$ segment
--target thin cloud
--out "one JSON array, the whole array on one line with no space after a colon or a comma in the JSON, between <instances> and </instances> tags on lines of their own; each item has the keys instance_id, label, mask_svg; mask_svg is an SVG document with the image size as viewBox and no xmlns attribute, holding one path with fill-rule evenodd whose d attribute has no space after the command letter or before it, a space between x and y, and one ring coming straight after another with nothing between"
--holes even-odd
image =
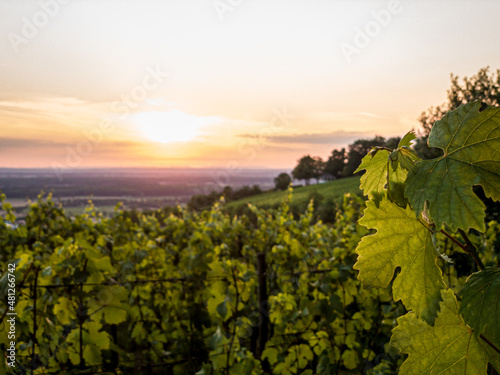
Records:
<instances>
[{"instance_id":1,"label":"thin cloud","mask_svg":"<svg viewBox=\"0 0 500 375\"><path fill-rule=\"evenodd\" d=\"M38 148L43 148L47 147L62 146L66 144L49 140L18 138L0 138L0 150L11 149L20 149L27 148L25 149Z\"/></svg>"},{"instance_id":2,"label":"thin cloud","mask_svg":"<svg viewBox=\"0 0 500 375\"><path fill-rule=\"evenodd\" d=\"M43 148L66 147L66 146L75 148L79 142L90 142L84 138L75 140L69 140L65 142L41 139L26 138L0 137L0 151L8 149L23 149L30 150ZM133 148L147 149L148 145L142 142L132 141L103 141L97 143L91 142L96 151L109 152L115 150L121 150Z\"/></svg>"},{"instance_id":3,"label":"thin cloud","mask_svg":"<svg viewBox=\"0 0 500 375\"><path fill-rule=\"evenodd\" d=\"M361 138L372 137L372 135L360 132L356 132L334 131L336 132L320 133L306 133L291 135L285 135L269 136L262 139L273 143L284 144L318 144L316 145L325 144L346 144ZM241 135L239 137L248 138L261 138L260 136L251 134Z\"/></svg>"}]
</instances>

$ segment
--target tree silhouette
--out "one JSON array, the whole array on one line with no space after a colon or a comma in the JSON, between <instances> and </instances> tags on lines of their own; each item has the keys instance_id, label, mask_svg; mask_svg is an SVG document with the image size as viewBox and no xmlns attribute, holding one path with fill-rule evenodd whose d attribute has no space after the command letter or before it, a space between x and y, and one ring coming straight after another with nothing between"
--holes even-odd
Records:
<instances>
[{"instance_id":1,"label":"tree silhouette","mask_svg":"<svg viewBox=\"0 0 500 375\"><path fill-rule=\"evenodd\" d=\"M286 190L290 184L292 180L292 179L288 173L280 173L274 180L276 190Z\"/></svg>"},{"instance_id":2,"label":"tree silhouette","mask_svg":"<svg viewBox=\"0 0 500 375\"><path fill-rule=\"evenodd\" d=\"M323 173L323 160L319 157L311 157L310 155L306 155L299 160L297 165L292 172L293 179L305 180L306 185L309 185L309 180L312 178L316 178L319 182L319 178Z\"/></svg>"},{"instance_id":3,"label":"tree silhouette","mask_svg":"<svg viewBox=\"0 0 500 375\"><path fill-rule=\"evenodd\" d=\"M330 174L336 178L340 178L342 176L342 172L345 166L346 162L346 156L347 158L345 147L340 150L334 149L331 155L328 159L325 165L324 172Z\"/></svg>"},{"instance_id":4,"label":"tree silhouette","mask_svg":"<svg viewBox=\"0 0 500 375\"><path fill-rule=\"evenodd\" d=\"M360 164L362 159L373 147L380 146L385 146L386 142L385 137L377 136L372 139L363 139L357 140L353 143L349 145L349 149L347 157L348 160L341 174L346 177L351 176Z\"/></svg>"},{"instance_id":5,"label":"tree silhouette","mask_svg":"<svg viewBox=\"0 0 500 375\"><path fill-rule=\"evenodd\" d=\"M460 105L475 101L480 100L487 105L498 106L500 103L500 69L490 75L488 66L479 70L477 74L469 78L465 76L460 84L458 76L450 75L451 82L451 86L447 93L447 102L439 106L431 107L426 111L422 113L418 119L422 126L423 130L420 137L416 141L414 148L421 158L428 159L438 157L442 155L442 151L438 149L428 147L427 143L429 134L435 122L441 119L446 113L459 107Z\"/></svg>"}]
</instances>

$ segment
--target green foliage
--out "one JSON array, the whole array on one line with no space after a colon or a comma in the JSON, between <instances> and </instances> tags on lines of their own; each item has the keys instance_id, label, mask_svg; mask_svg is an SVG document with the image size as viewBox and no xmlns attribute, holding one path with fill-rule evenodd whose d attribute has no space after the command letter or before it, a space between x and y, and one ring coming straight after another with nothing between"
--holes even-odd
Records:
<instances>
[{"instance_id":1,"label":"green foliage","mask_svg":"<svg viewBox=\"0 0 500 375\"><path fill-rule=\"evenodd\" d=\"M429 145L441 149L445 152L442 157L418 163L408 178L406 193L417 215L423 211L427 202L430 215L439 230L446 222L454 232L458 229L466 230L473 228L484 232L485 206L474 193L472 187L481 184L487 197L497 201L500 199L500 155L499 151L500 125L500 108L489 108L479 113L480 103L476 102L464 105L449 113L441 120L436 123L429 137Z\"/></svg>"},{"instance_id":2,"label":"green foliage","mask_svg":"<svg viewBox=\"0 0 500 375\"><path fill-rule=\"evenodd\" d=\"M360 186L364 193L366 195L370 198L380 197L380 195L387 187L389 183L394 188L398 184L402 184L406 178L407 174L406 170L400 168L394 169L389 166L388 160L390 156L390 152L385 149L379 150L375 148L374 153L367 154L362 160L362 162L355 173L360 171L366 168L366 172L361 178L361 182Z\"/></svg>"},{"instance_id":3,"label":"green foliage","mask_svg":"<svg viewBox=\"0 0 500 375\"><path fill-rule=\"evenodd\" d=\"M289 193L278 209L265 211L253 206L249 208L254 218L227 216L218 204L210 210L196 214L179 208L174 214L163 211L148 215L137 213L133 216L117 207L114 217L103 217L90 205L85 213L72 219L48 197L32 204L24 225L15 229L1 226L0 236L3 246L0 281L0 298L6 299L6 263L16 262L17 296L17 365L21 372L48 373L114 373L233 374L294 373L299 374L364 373L384 366L394 372L401 361L388 345L395 319L404 311L401 305L391 302L388 290L365 290L356 278L354 248L367 230L356 223L364 206L363 198L347 195L342 199L333 226L313 221L314 210L312 202L299 217L295 218L289 207L291 197ZM268 296L264 301L259 301L259 275L257 260L263 253L267 269L264 278ZM0 335L0 350L8 348L7 335ZM0 304L0 315L5 319L5 306Z\"/></svg>"},{"instance_id":4,"label":"green foliage","mask_svg":"<svg viewBox=\"0 0 500 375\"><path fill-rule=\"evenodd\" d=\"M428 136L434 124L439 120L447 113L455 109L464 104L480 101L490 106L498 106L500 103L500 69L490 75L488 66L480 69L477 74L471 77L463 77L463 83L459 83L459 77L455 75L451 74L451 86L447 93L447 102L438 106L429 108L427 111L422 113L419 119L424 131L424 135Z\"/></svg>"},{"instance_id":5,"label":"green foliage","mask_svg":"<svg viewBox=\"0 0 500 375\"><path fill-rule=\"evenodd\" d=\"M6 225L16 219L1 195L5 220L0 218L0 299L7 300L7 263L16 263L17 364L20 373L32 373L302 374L485 373L488 365L499 369L497 308L499 271L500 225L495 221L484 223L484 232L475 230L447 233L448 228L457 228L455 215L438 227L432 212L424 204L423 213L416 215L415 202L407 193L410 179L422 163L409 146L414 136L409 134L400 141L374 149L362 162L366 172L360 185L369 201L355 195L342 195L358 178L296 189L294 201L290 191L266 197L275 201L285 200L268 211L254 205L247 206L247 215L228 215L219 203L202 213L179 209L148 214L123 212L118 206L112 217L102 217L91 204L83 214L71 218L49 198L40 197L31 206L23 226ZM497 139L483 142L474 134L490 137L480 131L469 136L484 146L473 150L493 175L497 172L494 150L500 149ZM328 225L316 220L315 202L324 204L338 198L338 211L331 207L333 219ZM468 180L452 175L450 180L471 186L484 180L484 167ZM457 117L435 125L436 138L445 126L473 126L474 120L456 125ZM5 351L9 344L7 335L0 335L0 350ZM4 323L7 306L0 303L0 315ZM297 201L302 205L300 215L293 208ZM397 349L408 354L405 364ZM461 173L461 168L453 168L449 173ZM445 201L453 191L439 197Z\"/></svg>"},{"instance_id":6,"label":"green foliage","mask_svg":"<svg viewBox=\"0 0 500 375\"><path fill-rule=\"evenodd\" d=\"M468 323L474 330L477 336L486 332L488 339L498 347L500 347L500 321L498 318L498 312L500 308L500 269L491 267L487 267L479 272L472 274L464 286L460 293L461 301L461 312Z\"/></svg>"},{"instance_id":7,"label":"green foliage","mask_svg":"<svg viewBox=\"0 0 500 375\"><path fill-rule=\"evenodd\" d=\"M417 375L426 374L485 374L487 369L488 355L484 345L478 340L459 314L456 298L452 291L443 292L443 300L440 311L433 327L423 321L416 318L414 314L410 313L398 319L398 325L393 331L392 344L409 355L408 359L404 362L400 369L400 373Z\"/></svg>"},{"instance_id":8,"label":"green foliage","mask_svg":"<svg viewBox=\"0 0 500 375\"><path fill-rule=\"evenodd\" d=\"M395 300L401 300L407 309L413 311L427 322L432 323L439 308L440 292L445 286L440 269L436 263L436 250L433 244L430 232L427 227L417 220L413 212L409 207L403 209L383 198L378 209L373 201L369 201L363 217L358 223L372 229L377 229L377 233L363 238L356 250L359 255L358 260L354 267L360 270L359 277L365 287L387 287L393 278L396 266L402 270L393 282L393 295Z\"/></svg>"},{"instance_id":9,"label":"green foliage","mask_svg":"<svg viewBox=\"0 0 500 375\"><path fill-rule=\"evenodd\" d=\"M342 176L350 176L354 174L360 164L362 159L369 153L372 148L382 148L386 147L388 148L396 146L400 140L399 138L392 138L386 139L380 136L377 136L372 139L361 139L357 140L351 144L349 144L349 149L347 155L347 161L343 171L342 172Z\"/></svg>"},{"instance_id":10,"label":"green foliage","mask_svg":"<svg viewBox=\"0 0 500 375\"><path fill-rule=\"evenodd\" d=\"M392 293L395 300L401 300L409 312L398 320L398 326L393 330L392 345L409 355L399 370L403 374L432 374L436 373L487 374L488 364L499 371L500 327L498 323L500 282L498 260L493 247L497 240L497 222L485 223L485 206L473 191L473 186L481 184L487 197L499 201L500 171L500 108L490 108L480 111L481 104L477 102L464 105L449 113L434 125L429 137L430 145L441 148L445 154L437 159L421 161L409 147L414 136L407 134L394 151L381 146L374 149L364 159L358 170L367 169L361 180L361 188L370 199L360 224L378 231L362 239L357 247L358 260L354 267L360 270L359 277L365 286L386 287L393 278L397 267L401 271L392 282ZM467 277L475 267L481 268L466 281ZM463 258L463 254L470 255L469 262ZM481 258L489 265L486 269Z\"/></svg>"},{"instance_id":11,"label":"green foliage","mask_svg":"<svg viewBox=\"0 0 500 375\"><path fill-rule=\"evenodd\" d=\"M480 101L486 105L497 106L500 104L500 69L490 75L488 66L479 70L477 74L471 77L463 77L463 82L459 82L459 77L451 74L451 85L449 90L447 90L447 101L441 105L433 107L422 113L418 119L422 126L423 130L422 134L417 140L415 146L416 152L424 159L430 159L442 156L442 150L431 147L427 144L428 137L434 124L441 119L448 112L456 109L460 106L464 104Z\"/></svg>"},{"instance_id":12,"label":"green foliage","mask_svg":"<svg viewBox=\"0 0 500 375\"><path fill-rule=\"evenodd\" d=\"M323 222L334 223L336 209L342 202L343 197L345 193L360 194L359 185L359 177L349 177L329 182L313 185L294 188L293 195L289 203L290 210L297 219L303 214L312 198L323 198L320 200L315 199L314 214L314 220L322 220ZM227 203L223 206L223 210L232 216L236 215L243 216L254 217L254 214L248 208L248 204L264 209L275 209L280 206L287 193L282 191L273 191L250 197L236 201Z\"/></svg>"},{"instance_id":13,"label":"green foliage","mask_svg":"<svg viewBox=\"0 0 500 375\"><path fill-rule=\"evenodd\" d=\"M258 185L254 185L251 187L246 185L241 188L237 190L233 190L230 186L225 186L222 191L212 191L208 194L197 194L191 197L191 198L187 205L188 210L197 211L208 210L223 197L226 202L229 202L246 198L264 193ZM290 184L286 184L285 191L288 186Z\"/></svg>"},{"instance_id":14,"label":"green foliage","mask_svg":"<svg viewBox=\"0 0 500 375\"><path fill-rule=\"evenodd\" d=\"M299 160L297 165L292 172L293 179L305 180L306 185L309 185L309 180L313 178L318 180L323 173L324 169L324 164L323 160L319 157L311 157L310 155L306 155Z\"/></svg>"},{"instance_id":15,"label":"green foliage","mask_svg":"<svg viewBox=\"0 0 500 375\"><path fill-rule=\"evenodd\" d=\"M342 172L345 166L347 157L345 147L340 150L334 149L325 164L324 172L330 174L336 178L340 178L344 176L342 176Z\"/></svg>"},{"instance_id":16,"label":"green foliage","mask_svg":"<svg viewBox=\"0 0 500 375\"><path fill-rule=\"evenodd\" d=\"M274 180L276 190L286 190L292 181L292 179L288 173L280 173Z\"/></svg>"}]
</instances>

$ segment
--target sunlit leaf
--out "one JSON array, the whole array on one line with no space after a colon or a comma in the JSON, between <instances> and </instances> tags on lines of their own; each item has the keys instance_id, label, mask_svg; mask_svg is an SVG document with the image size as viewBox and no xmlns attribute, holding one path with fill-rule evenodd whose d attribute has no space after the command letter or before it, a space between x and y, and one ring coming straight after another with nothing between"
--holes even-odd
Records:
<instances>
[{"instance_id":1,"label":"sunlit leaf","mask_svg":"<svg viewBox=\"0 0 500 375\"><path fill-rule=\"evenodd\" d=\"M463 105L457 109L450 112L434 125L429 137L429 146L439 148L444 151L444 155L438 158L419 162L408 176L406 188L406 194L418 217L424 208L427 201L431 216L438 229L446 224L454 231L460 228L467 231L470 227L484 232L485 206L471 188L475 185L481 185L486 195L497 202L500 198L500 108L491 107L479 113L481 102L476 102Z\"/></svg>"},{"instance_id":2,"label":"sunlit leaf","mask_svg":"<svg viewBox=\"0 0 500 375\"><path fill-rule=\"evenodd\" d=\"M401 299L407 309L411 309L418 315L431 323L439 308L440 290L445 287L440 269L436 263L436 253L429 230L422 223L416 219L413 211L408 207L404 209L390 202L384 198L380 203L378 210L373 201L369 201L363 217L358 222L370 229L377 229L377 233L363 238L356 249L359 256L354 268L360 270L358 278L362 280L365 287L388 287L397 267L401 267L401 272L394 281L393 288L393 293L395 301Z\"/></svg>"},{"instance_id":3,"label":"sunlit leaf","mask_svg":"<svg viewBox=\"0 0 500 375\"><path fill-rule=\"evenodd\" d=\"M405 135L400 141L398 145L398 148L405 147L410 147L413 140L417 139L417 137L414 132L415 131L411 131L405 134Z\"/></svg>"},{"instance_id":4,"label":"sunlit leaf","mask_svg":"<svg viewBox=\"0 0 500 375\"><path fill-rule=\"evenodd\" d=\"M400 368L400 374L416 375L429 374L456 374L473 375L486 374L488 359L486 350L472 332L471 328L467 326L458 312L458 305L452 290L447 290L443 295L443 301L441 305L441 309L432 327L411 312L397 319L398 326L393 329L393 336L391 341L394 346L409 355Z\"/></svg>"},{"instance_id":5,"label":"sunlit leaf","mask_svg":"<svg viewBox=\"0 0 500 375\"><path fill-rule=\"evenodd\" d=\"M468 325L472 327L477 335L482 334L498 348L500 348L500 269L489 267L470 276L459 295L461 299L460 311Z\"/></svg>"},{"instance_id":6,"label":"sunlit leaf","mask_svg":"<svg viewBox=\"0 0 500 375\"><path fill-rule=\"evenodd\" d=\"M387 173L389 173L389 180L393 183L404 183L408 172L401 168L394 170L390 167L389 154L389 150L378 150L375 155L367 154L362 160L362 162L355 173L363 170L366 170L360 181L360 186L364 194L370 198L374 198L378 194L383 193L387 185Z\"/></svg>"}]
</instances>

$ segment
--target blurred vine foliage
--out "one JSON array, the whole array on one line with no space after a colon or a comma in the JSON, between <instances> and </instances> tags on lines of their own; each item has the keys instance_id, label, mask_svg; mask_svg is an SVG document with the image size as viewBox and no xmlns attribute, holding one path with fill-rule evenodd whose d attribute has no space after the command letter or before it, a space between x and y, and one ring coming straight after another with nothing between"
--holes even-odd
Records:
<instances>
[{"instance_id":1,"label":"blurred vine foliage","mask_svg":"<svg viewBox=\"0 0 500 375\"><path fill-rule=\"evenodd\" d=\"M289 211L287 200L277 211L262 211L253 207L254 220L244 217L231 217L221 212L219 205L197 214L178 209L175 214L140 215L135 218L118 208L111 218L104 217L90 205L84 214L71 218L49 197L41 197L31 205L25 225L11 229L4 220L0 221L1 268L3 273L0 279L1 315L0 348L4 352L10 344L6 334L7 264L16 263L17 323L16 371L42 373L88 373L251 374L272 373L313 374L394 372L400 362L399 354L388 345L395 318L405 312L401 305L392 303L388 289L370 290L363 289L352 266L356 258L354 248L367 230L356 223L364 206L363 198L346 195L334 226L313 222L312 205L297 221ZM10 206L2 196L4 210L10 222L14 220ZM265 265L265 273L257 269L259 257ZM267 295L261 295L264 284Z\"/></svg>"},{"instance_id":2,"label":"blurred vine foliage","mask_svg":"<svg viewBox=\"0 0 500 375\"><path fill-rule=\"evenodd\" d=\"M376 229L376 233L363 237L357 248L358 258L354 268L360 270L359 277L367 287L386 288L392 281L392 293L394 300L401 301L409 312L398 319L398 325L393 329L391 343L409 356L400 367L400 374L486 374L500 371L500 269L498 265L498 223L493 221L486 223L486 206L472 188L480 186L489 202L500 201L500 107L483 107L479 101L462 105L448 113L432 127L429 137L429 146L442 149L442 156L428 160L421 160L409 145L416 137L410 131L394 150L383 147L374 148L363 160L358 170L367 170L361 179L361 187L368 198L367 207L359 223L369 229ZM396 267L401 270L395 277Z\"/></svg>"}]
</instances>

